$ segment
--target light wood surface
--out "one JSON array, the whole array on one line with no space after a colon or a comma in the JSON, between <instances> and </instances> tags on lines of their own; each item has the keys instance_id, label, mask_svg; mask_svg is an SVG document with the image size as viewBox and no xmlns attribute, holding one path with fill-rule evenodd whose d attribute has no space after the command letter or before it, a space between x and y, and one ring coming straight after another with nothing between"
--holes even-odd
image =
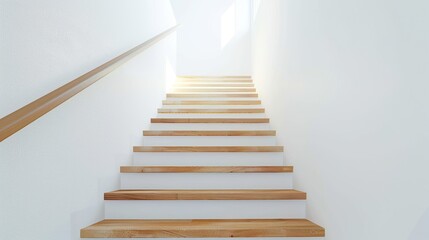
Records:
<instances>
[{"instance_id":1,"label":"light wood surface","mask_svg":"<svg viewBox=\"0 0 429 240\"><path fill-rule=\"evenodd\" d=\"M243 123L269 123L269 118L152 118L150 123L234 123L238 124Z\"/></svg>"},{"instance_id":2,"label":"light wood surface","mask_svg":"<svg viewBox=\"0 0 429 240\"><path fill-rule=\"evenodd\" d=\"M251 83L254 81L250 79L196 79L190 78L188 79L178 79L177 83Z\"/></svg>"},{"instance_id":3,"label":"light wood surface","mask_svg":"<svg viewBox=\"0 0 429 240\"><path fill-rule=\"evenodd\" d=\"M177 88L174 88L173 92L186 92L188 93L193 92L197 92L201 93L206 92L256 92L256 89L254 88L181 88L175 87Z\"/></svg>"},{"instance_id":4,"label":"light wood surface","mask_svg":"<svg viewBox=\"0 0 429 240\"><path fill-rule=\"evenodd\" d=\"M248 189L244 190L236 189L228 189L224 190L120 190L104 193L104 200L306 200L306 194L307 193L291 189L281 189L269 190L265 189L259 190Z\"/></svg>"},{"instance_id":5,"label":"light wood surface","mask_svg":"<svg viewBox=\"0 0 429 240\"><path fill-rule=\"evenodd\" d=\"M283 152L283 146L134 146L133 149L134 152Z\"/></svg>"},{"instance_id":6,"label":"light wood surface","mask_svg":"<svg viewBox=\"0 0 429 240\"><path fill-rule=\"evenodd\" d=\"M209 238L244 237L257 239L267 237L322 237L326 234L323 228L305 219L201 219L175 220L123 219L117 220L107 219L81 230L81 238ZM158 113L265 113L264 108L257 106L249 106L237 107L241 105L258 105L262 103L258 100L252 99L220 100L203 98L258 98L258 93L239 93L235 92L217 93L221 88L230 89L243 89L243 83L253 86L249 78L213 77L200 77L182 77L179 90L188 92L174 93L168 93L167 98L194 98L192 99L168 99L163 101L164 105L185 105L180 107L168 106L158 109ZM269 204L273 201L305 201L307 197L306 193L292 189L267 189L126 189L103 193L105 201L170 201L173 205L177 201L211 201L210 203L217 204L216 200L223 201L252 201L261 200L261 204ZM222 173L219 177L235 173L241 176L249 173L258 174L273 174L278 176L293 172L293 166L120 166L120 172L128 177L143 177L147 175L168 173L178 175L187 173L194 174L204 173L212 175L218 173ZM180 152L189 154L193 152L205 155L212 153L230 153L238 156L242 153L272 152L281 155L284 150L284 146L134 146L133 150L136 154L146 152L154 155L165 153L176 157ZM275 136L276 132L272 130L241 130L232 128L228 125L224 128L232 130L212 130L207 125L207 130L177 130L171 124L171 130L143 130L143 136L232 136ZM188 123L233 123L238 124L255 123L269 123L269 118L234 118L229 118L194 118L189 116L173 118L152 118L151 123L179 124ZM200 106L201 108L186 105L221 105L215 108ZM236 105L237 109L222 105ZM201 93L201 88L208 93ZM250 114L247 116L260 116ZM178 141L183 138L177 137Z\"/></svg>"},{"instance_id":7,"label":"light wood surface","mask_svg":"<svg viewBox=\"0 0 429 240\"><path fill-rule=\"evenodd\" d=\"M293 166L121 166L120 171L122 173L286 173L293 172Z\"/></svg>"},{"instance_id":8,"label":"light wood surface","mask_svg":"<svg viewBox=\"0 0 429 240\"><path fill-rule=\"evenodd\" d=\"M175 87L254 87L254 84L252 83L177 83L176 82Z\"/></svg>"},{"instance_id":9,"label":"light wood surface","mask_svg":"<svg viewBox=\"0 0 429 240\"><path fill-rule=\"evenodd\" d=\"M262 101L258 100L234 100L228 101L208 100L203 101L201 100L163 100L163 104L166 105L260 105Z\"/></svg>"},{"instance_id":10,"label":"light wood surface","mask_svg":"<svg viewBox=\"0 0 429 240\"><path fill-rule=\"evenodd\" d=\"M227 130L229 131L221 130L147 130L143 131L143 136L275 136L277 131L271 130Z\"/></svg>"},{"instance_id":11,"label":"light wood surface","mask_svg":"<svg viewBox=\"0 0 429 240\"><path fill-rule=\"evenodd\" d=\"M164 38L171 33L175 31L178 26L178 24L128 51L120 55L98 67L90 71L70 82L56 89L42 97L36 100L8 115L0 119L0 141L2 141L53 109L64 102L88 87L124 63Z\"/></svg>"},{"instance_id":12,"label":"light wood surface","mask_svg":"<svg viewBox=\"0 0 429 240\"><path fill-rule=\"evenodd\" d=\"M264 113L266 109L262 108L245 108L241 109L237 108L223 109L208 109L210 108L205 109L179 108L175 108L171 109L167 108L160 108L159 110L158 108L158 113Z\"/></svg>"},{"instance_id":13,"label":"light wood surface","mask_svg":"<svg viewBox=\"0 0 429 240\"><path fill-rule=\"evenodd\" d=\"M170 98L245 98L249 97L253 98L258 97L258 93L167 93L167 97Z\"/></svg>"},{"instance_id":14,"label":"light wood surface","mask_svg":"<svg viewBox=\"0 0 429 240\"><path fill-rule=\"evenodd\" d=\"M84 238L212 238L255 237L263 238L264 237L325 237L325 229L305 219L218 219L178 220L113 220L107 219L90 226L81 230L81 237Z\"/></svg>"}]
</instances>

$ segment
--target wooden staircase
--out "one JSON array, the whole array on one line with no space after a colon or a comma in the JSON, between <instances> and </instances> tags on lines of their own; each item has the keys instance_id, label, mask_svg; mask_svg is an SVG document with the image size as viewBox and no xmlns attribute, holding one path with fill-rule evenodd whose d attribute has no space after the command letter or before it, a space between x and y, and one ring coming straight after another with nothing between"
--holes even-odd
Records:
<instances>
[{"instance_id":1,"label":"wooden staircase","mask_svg":"<svg viewBox=\"0 0 429 240\"><path fill-rule=\"evenodd\" d=\"M285 165L283 157L283 147L277 145L275 131L270 128L269 120L266 116L251 79L247 77L187 77L179 78L172 93L168 93L162 108L158 109L158 116L151 119L151 127L143 132L143 146L134 146L133 166L122 166L120 170L121 176L121 190L104 193L106 220L96 223L81 230L81 238L219 238L242 237L256 238L281 237L291 238L314 237L319 239L324 237L324 229L305 218L307 193L293 189L292 177L293 167Z\"/></svg>"}]
</instances>

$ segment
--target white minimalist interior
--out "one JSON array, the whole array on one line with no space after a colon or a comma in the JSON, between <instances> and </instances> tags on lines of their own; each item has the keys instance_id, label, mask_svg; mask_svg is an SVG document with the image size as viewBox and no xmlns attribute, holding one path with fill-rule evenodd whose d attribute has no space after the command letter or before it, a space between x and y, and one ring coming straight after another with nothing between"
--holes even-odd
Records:
<instances>
[{"instance_id":1,"label":"white minimalist interior","mask_svg":"<svg viewBox=\"0 0 429 240\"><path fill-rule=\"evenodd\" d=\"M89 238L142 239L168 238L223 239L232 237L260 239L341 240L383 239L396 240L429 240L429 156L426 150L429 142L429 31L429 1L255 0L158 0L28 1L0 0L0 187L0 239L72 240ZM144 47L90 86L69 96L65 102L34 118L28 125L20 123L20 114L17 110L106 63L142 43ZM125 226L138 229L110 231L124 219L132 219ZM37 109L25 111L31 117ZM143 227L137 220L148 220ZM22 126L11 132L14 124ZM186 219L199 219L187 224ZM40 108L48 108L41 100Z\"/></svg>"},{"instance_id":2,"label":"white minimalist interior","mask_svg":"<svg viewBox=\"0 0 429 240\"><path fill-rule=\"evenodd\" d=\"M218 76L242 75L247 76L251 75L251 54L250 21L251 13L250 8L251 4L249 0L219 0L215 1L187 0L175 0L171 2L177 21L181 26L177 32L177 75Z\"/></svg>"}]
</instances>

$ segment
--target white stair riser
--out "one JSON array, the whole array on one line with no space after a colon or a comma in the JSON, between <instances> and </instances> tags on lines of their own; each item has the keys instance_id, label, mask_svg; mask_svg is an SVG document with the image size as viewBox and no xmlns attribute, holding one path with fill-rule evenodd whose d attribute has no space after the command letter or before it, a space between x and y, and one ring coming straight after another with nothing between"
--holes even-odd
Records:
<instances>
[{"instance_id":1,"label":"white stair riser","mask_svg":"<svg viewBox=\"0 0 429 240\"><path fill-rule=\"evenodd\" d=\"M143 136L143 145L148 146L271 146L276 145L276 136Z\"/></svg>"},{"instance_id":2,"label":"white stair riser","mask_svg":"<svg viewBox=\"0 0 429 240\"><path fill-rule=\"evenodd\" d=\"M270 123L152 123L150 126L150 130L270 130L271 128Z\"/></svg>"},{"instance_id":3,"label":"white stair riser","mask_svg":"<svg viewBox=\"0 0 429 240\"><path fill-rule=\"evenodd\" d=\"M257 93L257 89L253 86L185 86L174 85L169 88L168 92L169 94L176 93Z\"/></svg>"},{"instance_id":4,"label":"white stair riser","mask_svg":"<svg viewBox=\"0 0 429 240\"><path fill-rule=\"evenodd\" d=\"M133 164L137 166L214 166L280 166L284 164L282 152L135 152L133 155Z\"/></svg>"},{"instance_id":5,"label":"white stair riser","mask_svg":"<svg viewBox=\"0 0 429 240\"><path fill-rule=\"evenodd\" d=\"M219 93L256 93L256 89L253 87L229 87L231 88L223 87L186 87L180 88L172 87L168 93Z\"/></svg>"},{"instance_id":6,"label":"white stair riser","mask_svg":"<svg viewBox=\"0 0 429 240\"><path fill-rule=\"evenodd\" d=\"M267 118L267 115L264 113L158 113L157 116L159 118Z\"/></svg>"},{"instance_id":7,"label":"white stair riser","mask_svg":"<svg viewBox=\"0 0 429 240\"><path fill-rule=\"evenodd\" d=\"M121 173L121 189L293 189L292 173Z\"/></svg>"},{"instance_id":8,"label":"white stair riser","mask_svg":"<svg viewBox=\"0 0 429 240\"><path fill-rule=\"evenodd\" d=\"M177 82L171 86L171 89L193 88L201 88L205 89L207 88L211 89L220 88L246 88L244 89L250 88L254 88L255 90L255 84L252 82L236 82L238 81L231 82L227 82L211 81L209 82Z\"/></svg>"},{"instance_id":9,"label":"white stair riser","mask_svg":"<svg viewBox=\"0 0 429 240\"><path fill-rule=\"evenodd\" d=\"M105 218L108 219L244 219L267 218L305 218L306 200L107 200L105 203Z\"/></svg>"},{"instance_id":10,"label":"white stair riser","mask_svg":"<svg viewBox=\"0 0 429 240\"><path fill-rule=\"evenodd\" d=\"M195 81L202 82L214 82L211 80L217 80L221 81L230 80L236 80L240 81L244 80L248 81L252 81L252 80L251 76L178 76L177 78L177 82L191 82L189 81L197 82Z\"/></svg>"},{"instance_id":11,"label":"white stair riser","mask_svg":"<svg viewBox=\"0 0 429 240\"><path fill-rule=\"evenodd\" d=\"M208 83L205 83L200 80L199 81L195 83L196 82L192 83L189 83L189 80L188 83L186 81L178 80L174 82L176 83L174 84L213 84L212 82ZM222 82L216 81L219 82L215 84L252 84L254 83L243 82L245 83L241 82L242 83L238 82L231 83L229 82ZM247 81L249 81L248 79Z\"/></svg>"}]
</instances>

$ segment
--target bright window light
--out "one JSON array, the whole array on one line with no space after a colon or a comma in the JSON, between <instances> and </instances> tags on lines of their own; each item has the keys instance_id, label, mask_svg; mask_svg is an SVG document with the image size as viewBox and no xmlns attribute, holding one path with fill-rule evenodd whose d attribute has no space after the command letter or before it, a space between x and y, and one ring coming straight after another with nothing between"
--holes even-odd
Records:
<instances>
[{"instance_id":1,"label":"bright window light","mask_svg":"<svg viewBox=\"0 0 429 240\"><path fill-rule=\"evenodd\" d=\"M223 48L231 41L235 34L236 30L236 7L235 0L234 0L230 7L223 13L221 20L221 47Z\"/></svg>"}]
</instances>

